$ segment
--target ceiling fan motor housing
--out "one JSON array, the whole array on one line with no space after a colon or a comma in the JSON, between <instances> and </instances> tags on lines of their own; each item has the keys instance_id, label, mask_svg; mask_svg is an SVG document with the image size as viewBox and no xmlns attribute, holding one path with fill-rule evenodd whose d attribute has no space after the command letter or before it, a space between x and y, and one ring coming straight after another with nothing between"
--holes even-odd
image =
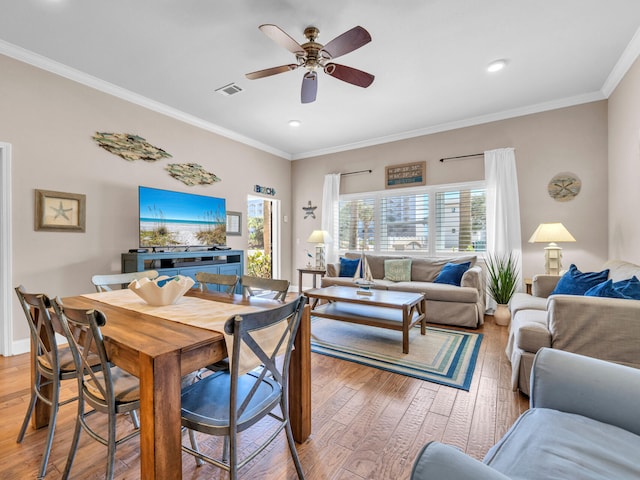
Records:
<instances>
[{"instance_id":1,"label":"ceiling fan motor housing","mask_svg":"<svg viewBox=\"0 0 640 480\"><path fill-rule=\"evenodd\" d=\"M322 44L315 42L315 40L319 34L319 30L315 27L307 27L304 32L305 37L310 41L301 45L305 52L305 55L301 57L301 66L303 66L309 71L314 71L319 67L324 67L320 53L323 48Z\"/></svg>"}]
</instances>

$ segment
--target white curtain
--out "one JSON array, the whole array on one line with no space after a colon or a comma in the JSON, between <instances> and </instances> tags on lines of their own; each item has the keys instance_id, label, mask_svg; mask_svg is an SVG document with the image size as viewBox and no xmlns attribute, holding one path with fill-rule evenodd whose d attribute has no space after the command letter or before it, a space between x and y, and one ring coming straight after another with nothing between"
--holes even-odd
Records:
<instances>
[{"instance_id":1,"label":"white curtain","mask_svg":"<svg viewBox=\"0 0 640 480\"><path fill-rule=\"evenodd\" d=\"M338 222L339 200L340 173L334 173L325 175L323 190L322 209L322 215L321 228L329 233L333 241L325 246L326 263L334 263L338 261Z\"/></svg>"},{"instance_id":2,"label":"white curtain","mask_svg":"<svg viewBox=\"0 0 640 480\"><path fill-rule=\"evenodd\" d=\"M484 152L486 191L486 212L487 252L498 254L514 253L517 263L518 271L522 273L522 256L519 199L515 153L513 148L504 148ZM495 302L487 297L487 308L495 309Z\"/></svg>"}]
</instances>

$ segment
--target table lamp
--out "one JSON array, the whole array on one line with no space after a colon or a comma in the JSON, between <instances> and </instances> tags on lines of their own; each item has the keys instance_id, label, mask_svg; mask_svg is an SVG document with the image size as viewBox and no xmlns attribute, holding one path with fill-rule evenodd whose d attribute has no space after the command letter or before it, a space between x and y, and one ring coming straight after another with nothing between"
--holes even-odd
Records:
<instances>
[{"instance_id":1,"label":"table lamp","mask_svg":"<svg viewBox=\"0 0 640 480\"><path fill-rule=\"evenodd\" d=\"M316 243L316 248L315 269L325 269L325 244L332 242L332 238L327 231L321 230L314 230L307 240L308 243Z\"/></svg>"},{"instance_id":2,"label":"table lamp","mask_svg":"<svg viewBox=\"0 0 640 480\"><path fill-rule=\"evenodd\" d=\"M575 239L562 223L544 223L539 225L529 240L529 243L550 243L545 249L545 272L549 275L560 275L562 268L561 257L562 259L561 247L558 246L556 242L575 242Z\"/></svg>"}]
</instances>

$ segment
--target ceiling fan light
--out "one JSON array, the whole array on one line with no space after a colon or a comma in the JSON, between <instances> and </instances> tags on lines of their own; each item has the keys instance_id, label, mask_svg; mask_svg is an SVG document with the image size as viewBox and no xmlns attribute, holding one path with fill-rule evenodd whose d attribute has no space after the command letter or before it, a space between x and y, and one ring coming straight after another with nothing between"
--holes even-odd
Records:
<instances>
[{"instance_id":1,"label":"ceiling fan light","mask_svg":"<svg viewBox=\"0 0 640 480\"><path fill-rule=\"evenodd\" d=\"M491 62L488 66L487 69L488 72L493 73L497 72L505 68L507 64L507 60L502 59Z\"/></svg>"}]
</instances>

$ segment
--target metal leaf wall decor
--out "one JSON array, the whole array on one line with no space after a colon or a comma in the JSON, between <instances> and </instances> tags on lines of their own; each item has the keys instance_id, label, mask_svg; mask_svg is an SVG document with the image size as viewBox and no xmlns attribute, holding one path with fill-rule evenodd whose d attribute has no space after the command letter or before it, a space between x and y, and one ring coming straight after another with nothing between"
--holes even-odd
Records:
<instances>
[{"instance_id":1,"label":"metal leaf wall decor","mask_svg":"<svg viewBox=\"0 0 640 480\"><path fill-rule=\"evenodd\" d=\"M125 133L115 133L98 132L92 137L98 144L98 145L111 153L120 157L128 161L143 160L148 162L152 162L166 158L172 158L172 155L160 148L152 145L143 138L137 135Z\"/></svg>"},{"instance_id":2,"label":"metal leaf wall decor","mask_svg":"<svg viewBox=\"0 0 640 480\"><path fill-rule=\"evenodd\" d=\"M199 185L206 185L221 181L221 179L213 173L206 171L201 165L194 163L189 163L185 164L168 164L165 168L171 176L181 181L188 186Z\"/></svg>"}]
</instances>

